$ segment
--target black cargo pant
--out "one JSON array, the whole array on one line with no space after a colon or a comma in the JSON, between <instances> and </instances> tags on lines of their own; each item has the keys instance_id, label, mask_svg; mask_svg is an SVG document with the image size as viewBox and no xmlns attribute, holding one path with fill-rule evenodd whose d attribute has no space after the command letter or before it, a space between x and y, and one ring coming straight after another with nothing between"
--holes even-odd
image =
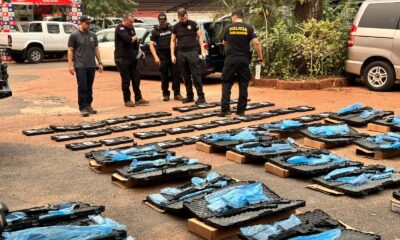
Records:
<instances>
[{"instance_id":1,"label":"black cargo pant","mask_svg":"<svg viewBox=\"0 0 400 240\"><path fill-rule=\"evenodd\" d=\"M198 98L204 98L204 94L203 89L201 75L201 67L199 61L199 55L197 51L185 52L178 49L178 64L183 78L184 78L187 95L187 99L193 99L194 97L192 86L194 84L197 92ZM193 84L192 83L193 80Z\"/></svg>"},{"instance_id":2,"label":"black cargo pant","mask_svg":"<svg viewBox=\"0 0 400 240\"><path fill-rule=\"evenodd\" d=\"M82 110L92 105L93 99L93 85L95 77L95 71L96 71L95 67L85 67L83 68L75 68L76 75L78 86L78 99L79 109Z\"/></svg>"},{"instance_id":3,"label":"black cargo pant","mask_svg":"<svg viewBox=\"0 0 400 240\"><path fill-rule=\"evenodd\" d=\"M134 94L135 94L135 101L138 101L142 99L142 96L140 88L140 76L138 68L138 62L135 58L135 60L120 59L115 59L115 62L121 77L122 85L122 89L124 102L132 101L131 100L130 84L132 81L132 86Z\"/></svg>"},{"instance_id":4,"label":"black cargo pant","mask_svg":"<svg viewBox=\"0 0 400 240\"><path fill-rule=\"evenodd\" d=\"M169 86L169 82L172 81L172 89L174 93L174 96L180 95L180 79L181 77L179 73L178 65L172 63L171 56L170 54L162 53L158 53L161 63L160 67L161 75L161 81L162 79L161 87L163 94L163 96L170 96Z\"/></svg>"},{"instance_id":5,"label":"black cargo pant","mask_svg":"<svg viewBox=\"0 0 400 240\"><path fill-rule=\"evenodd\" d=\"M244 113L246 109L247 105L248 95L248 88L249 82L251 78L251 74L249 66L250 62L249 57L241 56L227 56L224 62L224 66L222 74L222 88L221 111L225 113L230 112L230 102L231 90L235 79L237 80L239 87L239 98L237 106L237 113Z\"/></svg>"}]
</instances>

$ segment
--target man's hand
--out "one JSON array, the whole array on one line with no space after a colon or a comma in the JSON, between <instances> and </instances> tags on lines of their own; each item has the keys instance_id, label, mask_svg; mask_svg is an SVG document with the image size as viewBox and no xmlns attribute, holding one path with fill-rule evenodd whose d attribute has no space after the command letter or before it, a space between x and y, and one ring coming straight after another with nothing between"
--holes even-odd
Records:
<instances>
[{"instance_id":1,"label":"man's hand","mask_svg":"<svg viewBox=\"0 0 400 240\"><path fill-rule=\"evenodd\" d=\"M176 59L175 55L172 55L171 58L172 63L175 64L176 64Z\"/></svg>"},{"instance_id":2,"label":"man's hand","mask_svg":"<svg viewBox=\"0 0 400 240\"><path fill-rule=\"evenodd\" d=\"M69 65L69 72L72 76L73 75L75 74L75 70L73 66L71 65Z\"/></svg>"},{"instance_id":3,"label":"man's hand","mask_svg":"<svg viewBox=\"0 0 400 240\"><path fill-rule=\"evenodd\" d=\"M132 38L131 36L132 43L136 42L137 40L137 36L133 36Z\"/></svg>"},{"instance_id":4,"label":"man's hand","mask_svg":"<svg viewBox=\"0 0 400 240\"><path fill-rule=\"evenodd\" d=\"M99 67L99 72L102 73L104 69L103 64L99 64L98 69Z\"/></svg>"},{"instance_id":5,"label":"man's hand","mask_svg":"<svg viewBox=\"0 0 400 240\"><path fill-rule=\"evenodd\" d=\"M206 58L206 53L203 51L202 50L201 57L202 55L202 60L205 60Z\"/></svg>"},{"instance_id":6,"label":"man's hand","mask_svg":"<svg viewBox=\"0 0 400 240\"><path fill-rule=\"evenodd\" d=\"M158 65L162 64L161 63L160 59L158 59L160 58L156 56L155 59L155 63Z\"/></svg>"}]
</instances>

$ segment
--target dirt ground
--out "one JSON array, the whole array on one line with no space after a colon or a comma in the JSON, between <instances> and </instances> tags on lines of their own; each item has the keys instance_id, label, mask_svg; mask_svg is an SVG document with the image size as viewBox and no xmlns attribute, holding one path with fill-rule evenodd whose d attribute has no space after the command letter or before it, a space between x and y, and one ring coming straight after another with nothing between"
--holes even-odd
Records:
<instances>
[{"instance_id":1,"label":"dirt ground","mask_svg":"<svg viewBox=\"0 0 400 240\"><path fill-rule=\"evenodd\" d=\"M90 170L84 155L85 151L73 152L65 149L64 143L57 143L51 140L49 135L27 137L22 134L21 130L46 127L51 124L60 125L95 121L134 114L158 111L167 111L178 117L183 114L172 111L172 107L183 105L178 101L163 102L160 81L156 79L142 81L141 86L143 97L151 102L150 106L127 108L123 105L119 74L115 70L109 69L101 74L97 74L94 87L94 101L93 106L99 113L88 118L81 118L77 109L77 86L76 79L68 74L65 62L54 62L37 65L21 64L10 64L9 71L11 88L14 96L0 101L0 201L8 204L11 209L17 209L70 200L78 200L107 206L105 215L127 225L129 234L139 239L199 239L187 231L186 219L156 212L142 203L146 196L170 185L177 186L183 182L165 184L136 189L122 189L112 184L109 174L97 174ZM390 211L389 205L393 188L364 198L338 197L329 196L306 188L311 180L284 179L265 172L261 164L239 165L226 160L224 155L203 153L195 150L195 145L171 149L178 154L194 158L212 165L214 171L232 176L239 179L262 181L284 198L306 200L308 206L300 211L320 208L334 217L359 230L378 233L385 239L400 239L400 231L398 227L400 215ZM400 115L399 90L383 93L373 92L361 87L351 87L334 89L305 91L292 91L250 87L249 94L250 102L267 101L273 102L277 106L249 112L254 113L278 108L308 105L316 107L315 111L307 113L299 113L193 133L174 135L144 141L135 139L140 144L217 131L268 122L307 114L338 110L356 102L361 102L376 109L391 110ZM355 156L355 145L333 150L338 155L369 164L383 164L400 170L400 158L378 161ZM207 101L219 101L221 96L221 87L218 78L208 78L204 85ZM166 128L162 126L154 128L114 134L112 136L132 136L132 132L158 130ZM217 117L185 123L180 123L167 126L172 127L212 121ZM236 84L232 92L232 98L237 98L238 90ZM364 128L358 130L373 134ZM185 91L182 83L181 90L184 96ZM295 141L302 145L302 138Z\"/></svg>"}]
</instances>

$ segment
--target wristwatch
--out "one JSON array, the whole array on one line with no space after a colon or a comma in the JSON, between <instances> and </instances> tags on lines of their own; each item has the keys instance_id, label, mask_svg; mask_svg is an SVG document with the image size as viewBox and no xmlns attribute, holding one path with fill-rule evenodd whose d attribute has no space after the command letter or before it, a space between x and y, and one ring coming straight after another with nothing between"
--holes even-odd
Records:
<instances>
[{"instance_id":1,"label":"wristwatch","mask_svg":"<svg viewBox=\"0 0 400 240\"><path fill-rule=\"evenodd\" d=\"M103 65L102 62L97 63L100 65Z\"/></svg>"}]
</instances>

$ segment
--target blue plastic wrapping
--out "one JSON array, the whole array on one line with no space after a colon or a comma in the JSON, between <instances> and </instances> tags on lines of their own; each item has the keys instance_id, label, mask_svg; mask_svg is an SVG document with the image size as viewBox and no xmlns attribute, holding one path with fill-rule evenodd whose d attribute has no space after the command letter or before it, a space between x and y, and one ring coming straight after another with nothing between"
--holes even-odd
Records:
<instances>
[{"instance_id":1,"label":"blue plastic wrapping","mask_svg":"<svg viewBox=\"0 0 400 240\"><path fill-rule=\"evenodd\" d=\"M191 180L192 184L196 186L201 185L207 182L206 181L206 180L202 178L197 177L193 177Z\"/></svg>"},{"instance_id":2,"label":"blue plastic wrapping","mask_svg":"<svg viewBox=\"0 0 400 240\"><path fill-rule=\"evenodd\" d=\"M302 156L304 155L294 156L292 157L287 160L287 162L293 165L308 165L312 166L319 165L323 165L331 162L336 165L339 165L348 162L348 160L343 158L341 158L334 154L329 154L327 155L323 154L318 158L314 156L310 157Z\"/></svg>"},{"instance_id":3,"label":"blue plastic wrapping","mask_svg":"<svg viewBox=\"0 0 400 240\"><path fill-rule=\"evenodd\" d=\"M300 127L304 125L302 123L298 121L288 120L284 120L280 122L275 124L264 124L264 128L269 129L279 129L283 130L288 129L295 127Z\"/></svg>"},{"instance_id":4,"label":"blue plastic wrapping","mask_svg":"<svg viewBox=\"0 0 400 240\"><path fill-rule=\"evenodd\" d=\"M334 177L340 174L351 172L352 172L358 169L362 169L359 167L345 167L347 168L343 168L337 169L332 171L323 178L326 180L330 180Z\"/></svg>"},{"instance_id":5,"label":"blue plastic wrapping","mask_svg":"<svg viewBox=\"0 0 400 240\"><path fill-rule=\"evenodd\" d=\"M6 240L57 240L61 239L65 240L82 239L90 239L98 237L105 236L109 234L114 230L126 230L126 227L110 219L99 216L89 216L90 220L91 219L98 224L86 226L62 226L40 227L11 232L4 232L2 237Z\"/></svg>"},{"instance_id":6,"label":"blue plastic wrapping","mask_svg":"<svg viewBox=\"0 0 400 240\"><path fill-rule=\"evenodd\" d=\"M159 148L155 145L151 145L142 148L136 147L132 147L127 149L121 150L104 150L104 155L107 156L114 156L114 155L119 153L122 154L127 155L135 153L144 152L157 151L158 149Z\"/></svg>"},{"instance_id":7,"label":"blue plastic wrapping","mask_svg":"<svg viewBox=\"0 0 400 240\"><path fill-rule=\"evenodd\" d=\"M27 214L23 212L13 212L6 215L6 222L9 224L15 221L16 221L20 220L25 219L27 218Z\"/></svg>"},{"instance_id":8,"label":"blue plastic wrapping","mask_svg":"<svg viewBox=\"0 0 400 240\"><path fill-rule=\"evenodd\" d=\"M224 187L228 185L228 182L226 181L219 181L216 183L215 184L221 187Z\"/></svg>"},{"instance_id":9,"label":"blue plastic wrapping","mask_svg":"<svg viewBox=\"0 0 400 240\"><path fill-rule=\"evenodd\" d=\"M371 110L366 110L361 113L360 116L361 119L366 119L372 116L382 113L384 111L379 110L375 110L373 109Z\"/></svg>"},{"instance_id":10,"label":"blue plastic wrapping","mask_svg":"<svg viewBox=\"0 0 400 240\"><path fill-rule=\"evenodd\" d=\"M387 178L391 178L393 174L394 173L389 172L387 173L380 174L376 174L372 176L371 175L371 180L382 180Z\"/></svg>"},{"instance_id":11,"label":"blue plastic wrapping","mask_svg":"<svg viewBox=\"0 0 400 240\"><path fill-rule=\"evenodd\" d=\"M208 182L212 181L220 177L220 175L218 173L212 172L207 175L206 180Z\"/></svg>"},{"instance_id":12,"label":"blue plastic wrapping","mask_svg":"<svg viewBox=\"0 0 400 240\"><path fill-rule=\"evenodd\" d=\"M175 188L168 188L170 187L162 189L161 189L160 193L171 196L175 196L181 193L182 191L182 190Z\"/></svg>"},{"instance_id":13,"label":"blue plastic wrapping","mask_svg":"<svg viewBox=\"0 0 400 240\"><path fill-rule=\"evenodd\" d=\"M380 145L380 148L383 149L400 149L400 141L394 143L384 144Z\"/></svg>"},{"instance_id":14,"label":"blue plastic wrapping","mask_svg":"<svg viewBox=\"0 0 400 240\"><path fill-rule=\"evenodd\" d=\"M144 152L157 151L159 148L155 145L148 145L150 146L142 147L143 148L135 147L124 150L121 150L120 153L125 154L130 154Z\"/></svg>"},{"instance_id":15,"label":"blue plastic wrapping","mask_svg":"<svg viewBox=\"0 0 400 240\"><path fill-rule=\"evenodd\" d=\"M270 199L263 193L263 187L262 183L253 183L249 184L231 187L208 195L205 198L208 204L207 206L211 211L216 212L223 212L232 208L237 209L241 208L245 206L268 201Z\"/></svg>"},{"instance_id":16,"label":"blue plastic wrapping","mask_svg":"<svg viewBox=\"0 0 400 240\"><path fill-rule=\"evenodd\" d=\"M61 204L59 205L59 209L54 211L49 211L47 214L39 216L39 219L43 219L54 216L68 215L72 213L73 213L74 207L75 209L76 204L68 203L64 203L66 204Z\"/></svg>"},{"instance_id":17,"label":"blue plastic wrapping","mask_svg":"<svg viewBox=\"0 0 400 240\"><path fill-rule=\"evenodd\" d=\"M362 103L358 103L351 105L345 108L341 109L337 112L338 115L342 115L353 112L360 109L364 107L364 104Z\"/></svg>"},{"instance_id":18,"label":"blue plastic wrapping","mask_svg":"<svg viewBox=\"0 0 400 240\"><path fill-rule=\"evenodd\" d=\"M157 170L156 166L161 166L168 163L169 162L179 158L179 157L172 156L171 154L170 154L165 157L166 158L148 161L141 161L133 160L130 166L131 171L132 170L140 168L145 168L139 172L143 173ZM189 159L186 163L186 165L193 165L198 163L198 160L196 159Z\"/></svg>"},{"instance_id":19,"label":"blue plastic wrapping","mask_svg":"<svg viewBox=\"0 0 400 240\"><path fill-rule=\"evenodd\" d=\"M296 216L292 214L289 218L281 221L279 221L269 225L257 225L249 227L245 227L240 229L241 233L245 236L256 240L266 240L270 238L272 236L300 225L301 221Z\"/></svg>"},{"instance_id":20,"label":"blue plastic wrapping","mask_svg":"<svg viewBox=\"0 0 400 240\"><path fill-rule=\"evenodd\" d=\"M350 133L350 128L346 125L337 125L333 126L327 126L313 127L309 127L308 129L312 134L320 136L336 136L345 135Z\"/></svg>"},{"instance_id":21,"label":"blue plastic wrapping","mask_svg":"<svg viewBox=\"0 0 400 240\"><path fill-rule=\"evenodd\" d=\"M257 137L263 135L267 135L267 132L265 131L257 131L246 130L242 131L233 135L227 133L221 134L213 134L208 137L207 136L207 140L211 142L230 141L240 141L238 140L246 141L250 141L257 140Z\"/></svg>"},{"instance_id":22,"label":"blue plastic wrapping","mask_svg":"<svg viewBox=\"0 0 400 240\"><path fill-rule=\"evenodd\" d=\"M169 203L168 199L166 199L163 195L159 194L153 194L149 195L149 197L150 200L158 205L164 205Z\"/></svg>"},{"instance_id":23,"label":"blue plastic wrapping","mask_svg":"<svg viewBox=\"0 0 400 240\"><path fill-rule=\"evenodd\" d=\"M333 230L328 230L324 232L307 236L301 236L289 239L292 240L334 240L339 239L342 233L342 230L340 229L331 229Z\"/></svg>"},{"instance_id":24,"label":"blue plastic wrapping","mask_svg":"<svg viewBox=\"0 0 400 240\"><path fill-rule=\"evenodd\" d=\"M368 175L366 174L362 174L360 175L348 182L350 185L355 186L359 186L365 184L367 184L369 182Z\"/></svg>"},{"instance_id":25,"label":"blue plastic wrapping","mask_svg":"<svg viewBox=\"0 0 400 240\"><path fill-rule=\"evenodd\" d=\"M112 156L111 161L114 162L125 161L134 160L138 158L153 157L153 158L160 155L158 152L148 152L147 154L135 155L131 155L119 153L116 153Z\"/></svg>"},{"instance_id":26,"label":"blue plastic wrapping","mask_svg":"<svg viewBox=\"0 0 400 240\"><path fill-rule=\"evenodd\" d=\"M291 143L275 144L273 144L269 147L264 147L260 146L254 147L245 147L249 145L250 144L246 143L244 144L240 144L235 146L235 148L239 151L243 151L241 152L248 151L252 151L260 153L269 153L281 151L285 150L289 150L294 148Z\"/></svg>"},{"instance_id":27,"label":"blue plastic wrapping","mask_svg":"<svg viewBox=\"0 0 400 240\"><path fill-rule=\"evenodd\" d=\"M220 177L220 175L218 173L212 172L210 173L206 176L206 178L193 177L191 180L192 184L196 186L204 184L204 183L212 181Z\"/></svg>"},{"instance_id":28,"label":"blue plastic wrapping","mask_svg":"<svg viewBox=\"0 0 400 240\"><path fill-rule=\"evenodd\" d=\"M189 162L188 160L187 165L194 165L198 163L198 160L196 159L189 159Z\"/></svg>"},{"instance_id":29,"label":"blue plastic wrapping","mask_svg":"<svg viewBox=\"0 0 400 240\"><path fill-rule=\"evenodd\" d=\"M400 125L400 116L395 116L392 121L392 124L399 125Z\"/></svg>"}]
</instances>

